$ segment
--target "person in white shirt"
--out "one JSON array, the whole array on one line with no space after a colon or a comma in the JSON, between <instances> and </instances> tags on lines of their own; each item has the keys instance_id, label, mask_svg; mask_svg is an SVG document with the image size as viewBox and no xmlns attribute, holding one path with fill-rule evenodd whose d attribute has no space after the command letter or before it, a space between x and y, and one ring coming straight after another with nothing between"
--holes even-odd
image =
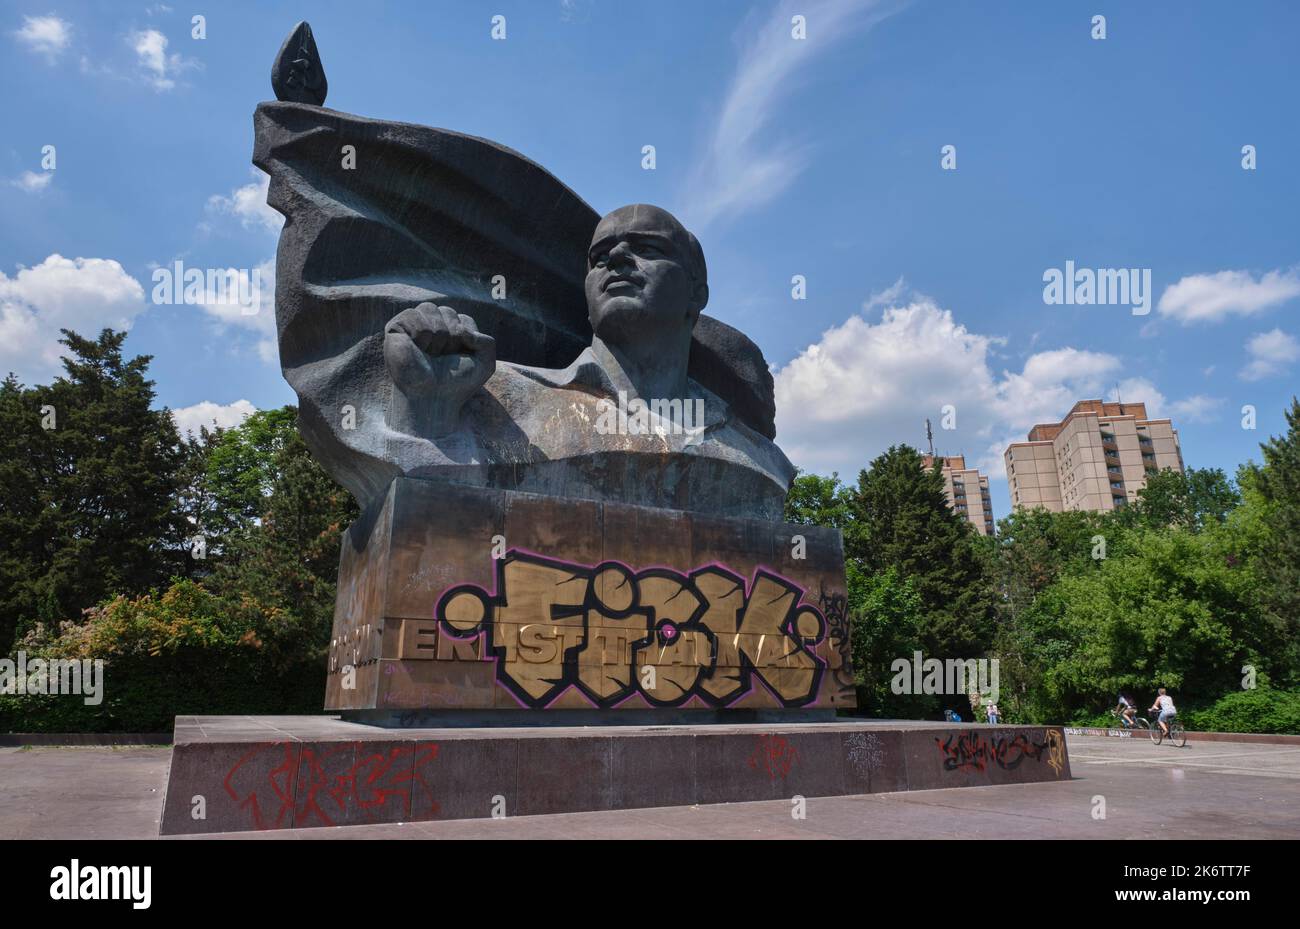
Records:
<instances>
[{"instance_id":1,"label":"person in white shirt","mask_svg":"<svg viewBox=\"0 0 1300 929\"><path fill-rule=\"evenodd\" d=\"M1169 735L1167 722L1176 715L1176 709L1172 700L1166 693L1165 688L1159 688L1155 704L1150 708L1150 712L1159 712L1158 722L1164 735Z\"/></svg>"},{"instance_id":2,"label":"person in white shirt","mask_svg":"<svg viewBox=\"0 0 1300 929\"><path fill-rule=\"evenodd\" d=\"M1124 727L1131 728L1135 725L1135 716L1136 710L1129 699L1122 692L1118 697L1118 702L1115 711L1119 716Z\"/></svg>"}]
</instances>

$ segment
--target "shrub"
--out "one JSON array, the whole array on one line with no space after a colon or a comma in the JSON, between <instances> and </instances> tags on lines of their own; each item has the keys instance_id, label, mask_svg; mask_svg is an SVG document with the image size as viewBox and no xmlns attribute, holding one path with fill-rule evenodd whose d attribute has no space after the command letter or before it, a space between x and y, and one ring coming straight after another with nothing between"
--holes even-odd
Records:
<instances>
[{"instance_id":1,"label":"shrub","mask_svg":"<svg viewBox=\"0 0 1300 929\"><path fill-rule=\"evenodd\" d=\"M320 631L287 620L283 609L265 607L243 595L237 600L221 598L194 581L177 580L166 591L133 598L117 597L86 613L83 623L62 623L57 634L40 625L17 645L29 658L103 659L102 703L88 706L78 695L0 694L0 729L21 732L170 732L176 715L304 714L321 712L325 683L325 656Z\"/></svg>"},{"instance_id":2,"label":"shrub","mask_svg":"<svg viewBox=\"0 0 1300 929\"><path fill-rule=\"evenodd\" d=\"M1252 690L1237 691L1224 696L1208 708L1182 713L1189 728L1200 731L1282 734L1300 734L1300 691L1285 691L1262 687Z\"/></svg>"}]
</instances>

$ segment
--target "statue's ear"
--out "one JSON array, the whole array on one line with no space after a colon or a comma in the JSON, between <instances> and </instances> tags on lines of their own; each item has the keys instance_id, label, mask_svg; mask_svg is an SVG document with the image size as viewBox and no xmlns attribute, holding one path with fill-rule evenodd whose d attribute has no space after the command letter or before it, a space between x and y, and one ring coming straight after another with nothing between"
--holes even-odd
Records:
<instances>
[{"instance_id":1,"label":"statue's ear","mask_svg":"<svg viewBox=\"0 0 1300 929\"><path fill-rule=\"evenodd\" d=\"M707 305L709 298L709 289L707 283L703 282L699 282L695 284L692 296L693 300L694 312L697 319L699 315Z\"/></svg>"}]
</instances>

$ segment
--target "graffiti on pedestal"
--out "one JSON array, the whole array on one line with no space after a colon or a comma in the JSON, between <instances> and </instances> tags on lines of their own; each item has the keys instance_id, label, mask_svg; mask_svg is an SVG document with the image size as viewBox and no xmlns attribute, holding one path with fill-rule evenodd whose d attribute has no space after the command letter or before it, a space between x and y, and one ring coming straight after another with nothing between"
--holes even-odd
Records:
<instances>
[{"instance_id":1,"label":"graffiti on pedestal","mask_svg":"<svg viewBox=\"0 0 1300 929\"><path fill-rule=\"evenodd\" d=\"M1055 774L1059 777L1064 769L1066 762L1065 740L1063 735L1059 730L1050 729L1046 732L1048 747L1048 763L1052 768Z\"/></svg>"},{"instance_id":2,"label":"graffiti on pedestal","mask_svg":"<svg viewBox=\"0 0 1300 929\"><path fill-rule=\"evenodd\" d=\"M853 771L857 777L865 779L882 767L884 759L884 744L876 733L854 733L845 740L846 754Z\"/></svg>"},{"instance_id":3,"label":"graffiti on pedestal","mask_svg":"<svg viewBox=\"0 0 1300 929\"><path fill-rule=\"evenodd\" d=\"M1049 748L1049 742L1034 742L1026 734L986 736L977 730L966 733L949 735L946 739L934 738L943 756L943 768L947 771L970 770L983 772L989 764L1005 770L1014 770L1027 758L1038 762Z\"/></svg>"},{"instance_id":4,"label":"graffiti on pedestal","mask_svg":"<svg viewBox=\"0 0 1300 929\"><path fill-rule=\"evenodd\" d=\"M439 808L425 779L426 767L438 757L438 744L406 742L377 747L358 742L345 742L323 746L285 742L255 744L228 771L222 783L228 797L251 819L252 827L259 830L427 818L437 814Z\"/></svg>"},{"instance_id":5,"label":"graffiti on pedestal","mask_svg":"<svg viewBox=\"0 0 1300 929\"><path fill-rule=\"evenodd\" d=\"M754 748L747 761L750 768L765 771L771 780L787 777L799 758L798 752L785 737L775 734L762 734L756 737Z\"/></svg>"},{"instance_id":6,"label":"graffiti on pedestal","mask_svg":"<svg viewBox=\"0 0 1300 929\"><path fill-rule=\"evenodd\" d=\"M827 641L827 623L819 607L803 602L804 588L761 567L748 580L718 563L683 573L663 566L635 570L618 561L586 566L513 549L497 562L495 594L471 584L446 589L436 604L436 621L445 635L462 642L482 638L481 656L496 662L496 679L526 708L545 708L572 686L597 708L614 707L638 693L652 706L681 706L694 697L713 707L731 706L761 682L784 707L808 706L817 700L828 662L814 651Z\"/></svg>"},{"instance_id":7,"label":"graffiti on pedestal","mask_svg":"<svg viewBox=\"0 0 1300 929\"><path fill-rule=\"evenodd\" d=\"M827 634L831 641L837 645L838 666L833 669L832 676L837 687L843 692L853 692L855 685L851 664L851 648L850 625L847 607L847 598L844 593L827 591L822 584L819 595L819 605L827 623Z\"/></svg>"}]
</instances>

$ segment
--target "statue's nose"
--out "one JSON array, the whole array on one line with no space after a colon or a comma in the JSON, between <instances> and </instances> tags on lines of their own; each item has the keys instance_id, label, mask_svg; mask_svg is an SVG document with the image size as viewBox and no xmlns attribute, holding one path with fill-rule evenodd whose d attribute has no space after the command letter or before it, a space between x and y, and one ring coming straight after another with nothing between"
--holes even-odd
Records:
<instances>
[{"instance_id":1,"label":"statue's nose","mask_svg":"<svg viewBox=\"0 0 1300 929\"><path fill-rule=\"evenodd\" d=\"M633 257L630 245L626 242L620 242L613 247L608 254L608 261L611 265L631 262Z\"/></svg>"}]
</instances>

